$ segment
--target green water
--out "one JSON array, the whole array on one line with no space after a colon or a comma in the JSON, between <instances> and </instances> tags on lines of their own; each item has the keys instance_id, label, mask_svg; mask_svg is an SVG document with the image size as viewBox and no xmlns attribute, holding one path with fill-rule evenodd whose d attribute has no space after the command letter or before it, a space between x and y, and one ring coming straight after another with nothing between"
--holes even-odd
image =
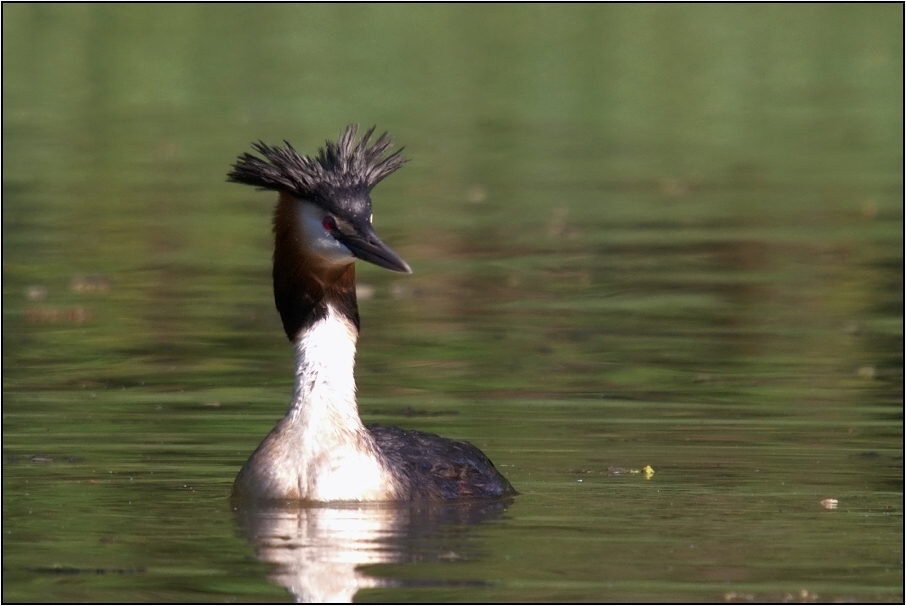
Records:
<instances>
[{"instance_id":1,"label":"green water","mask_svg":"<svg viewBox=\"0 0 906 606\"><path fill-rule=\"evenodd\" d=\"M5 4L3 9L3 601L267 601L330 596L330 580L344 580L347 594L366 601L543 601L903 600L903 10L901 5L685 6L41 6ZM357 375L363 418L470 440L488 454L522 494L510 502L492 506L324 508L234 512L227 495L237 470L289 403L292 357L271 299L269 222L275 196L224 182L230 162L258 138L312 152L352 121L390 130L411 161L374 191L376 231L415 268L407 277L360 264L362 323Z\"/></svg>"}]
</instances>

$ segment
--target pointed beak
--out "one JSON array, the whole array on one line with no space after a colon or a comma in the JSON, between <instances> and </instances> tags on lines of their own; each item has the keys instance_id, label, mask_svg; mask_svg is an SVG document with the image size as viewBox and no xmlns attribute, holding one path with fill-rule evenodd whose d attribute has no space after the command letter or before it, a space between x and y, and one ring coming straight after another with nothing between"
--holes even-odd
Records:
<instances>
[{"instance_id":1,"label":"pointed beak","mask_svg":"<svg viewBox=\"0 0 906 606\"><path fill-rule=\"evenodd\" d=\"M360 228L361 233L350 235L337 231L333 232L335 237L350 250L355 257L393 271L404 273L412 273L411 268L402 258L379 239L371 227L367 225Z\"/></svg>"}]
</instances>

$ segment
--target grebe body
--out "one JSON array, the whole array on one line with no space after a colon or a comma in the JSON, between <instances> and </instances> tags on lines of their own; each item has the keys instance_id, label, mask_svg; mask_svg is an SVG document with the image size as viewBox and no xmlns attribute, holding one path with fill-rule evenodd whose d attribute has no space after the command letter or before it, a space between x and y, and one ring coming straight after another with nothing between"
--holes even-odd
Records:
<instances>
[{"instance_id":1,"label":"grebe body","mask_svg":"<svg viewBox=\"0 0 906 606\"><path fill-rule=\"evenodd\" d=\"M361 259L400 273L412 273L407 263L377 237L372 226L370 191L378 182L402 166L400 151L384 156L392 143L385 132L369 147L373 127L356 142L357 126L349 126L335 143L329 141L316 157L300 156L290 145L275 148L258 142L254 147L264 158L245 153L238 158L227 179L280 192L274 216L275 250L273 264L274 297L287 337L293 342L296 366L294 389L289 410L249 458L237 476L232 492L239 498L315 501L389 501L432 500L477 497L491 498L515 494L514 489L480 450L468 443L427 433L377 425L365 426L359 417L355 395L354 365L359 319L355 288L355 259Z\"/></svg>"}]
</instances>

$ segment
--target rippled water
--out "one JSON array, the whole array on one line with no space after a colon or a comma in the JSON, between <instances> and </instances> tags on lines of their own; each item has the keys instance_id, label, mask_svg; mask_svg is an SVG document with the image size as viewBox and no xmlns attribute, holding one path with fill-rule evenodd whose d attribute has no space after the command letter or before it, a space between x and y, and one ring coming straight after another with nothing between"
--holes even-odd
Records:
<instances>
[{"instance_id":1,"label":"rippled water","mask_svg":"<svg viewBox=\"0 0 906 606\"><path fill-rule=\"evenodd\" d=\"M903 600L903 355L902 6L311 7L3 6L3 598L7 601L92 601L346 599L373 601ZM287 407L293 360L271 300L269 221L274 195L223 183L229 163L258 138L310 152L353 120L391 130L412 161L374 191L377 232L415 268L411 277L361 265L358 382L363 419L470 440L488 454L522 494L508 502L245 509L229 503L230 484L242 463Z\"/></svg>"}]
</instances>

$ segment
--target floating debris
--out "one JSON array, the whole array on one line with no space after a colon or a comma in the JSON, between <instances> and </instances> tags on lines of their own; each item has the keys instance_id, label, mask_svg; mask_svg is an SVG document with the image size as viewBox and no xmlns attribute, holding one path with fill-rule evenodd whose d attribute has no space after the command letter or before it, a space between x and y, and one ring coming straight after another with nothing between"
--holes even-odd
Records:
<instances>
[{"instance_id":1,"label":"floating debris","mask_svg":"<svg viewBox=\"0 0 906 606\"><path fill-rule=\"evenodd\" d=\"M628 470L624 468L616 466L609 466L604 470L604 474L610 476L614 476L625 475L631 473L638 473L638 471L633 472L632 470Z\"/></svg>"},{"instance_id":2,"label":"floating debris","mask_svg":"<svg viewBox=\"0 0 906 606\"><path fill-rule=\"evenodd\" d=\"M446 561L456 561L463 560L464 557L451 550L444 553L438 555L438 559Z\"/></svg>"},{"instance_id":3,"label":"floating debris","mask_svg":"<svg viewBox=\"0 0 906 606\"><path fill-rule=\"evenodd\" d=\"M105 293L109 291L110 287L110 280L104 276L96 275L86 276L76 275L71 278L70 282L71 290L77 293Z\"/></svg>"},{"instance_id":4,"label":"floating debris","mask_svg":"<svg viewBox=\"0 0 906 606\"><path fill-rule=\"evenodd\" d=\"M806 589L802 589L798 592L794 593L784 593L780 595L768 595L747 593L731 591L725 593L723 597L725 602L732 602L761 603L770 602L793 603L811 603L818 602L819 598L817 594Z\"/></svg>"},{"instance_id":5,"label":"floating debris","mask_svg":"<svg viewBox=\"0 0 906 606\"><path fill-rule=\"evenodd\" d=\"M45 299L48 293L47 289L42 285L31 285L25 288L25 294L26 298L32 301L39 301Z\"/></svg>"},{"instance_id":6,"label":"floating debris","mask_svg":"<svg viewBox=\"0 0 906 606\"><path fill-rule=\"evenodd\" d=\"M650 479L655 473L651 466L646 466L640 470L638 469L628 469L616 466L609 466L604 471L604 475L610 476L631 475L637 475L641 474L644 475L645 479Z\"/></svg>"},{"instance_id":7,"label":"floating debris","mask_svg":"<svg viewBox=\"0 0 906 606\"><path fill-rule=\"evenodd\" d=\"M864 379L869 380L873 380L876 375L876 371L875 367L870 365L866 365L861 367L857 369L856 373L858 377Z\"/></svg>"},{"instance_id":8,"label":"floating debris","mask_svg":"<svg viewBox=\"0 0 906 606\"><path fill-rule=\"evenodd\" d=\"M91 311L83 307L61 308L50 306L36 306L25 309L25 318L27 322L34 323L55 323L60 322L81 323L93 319L94 315Z\"/></svg>"}]
</instances>

